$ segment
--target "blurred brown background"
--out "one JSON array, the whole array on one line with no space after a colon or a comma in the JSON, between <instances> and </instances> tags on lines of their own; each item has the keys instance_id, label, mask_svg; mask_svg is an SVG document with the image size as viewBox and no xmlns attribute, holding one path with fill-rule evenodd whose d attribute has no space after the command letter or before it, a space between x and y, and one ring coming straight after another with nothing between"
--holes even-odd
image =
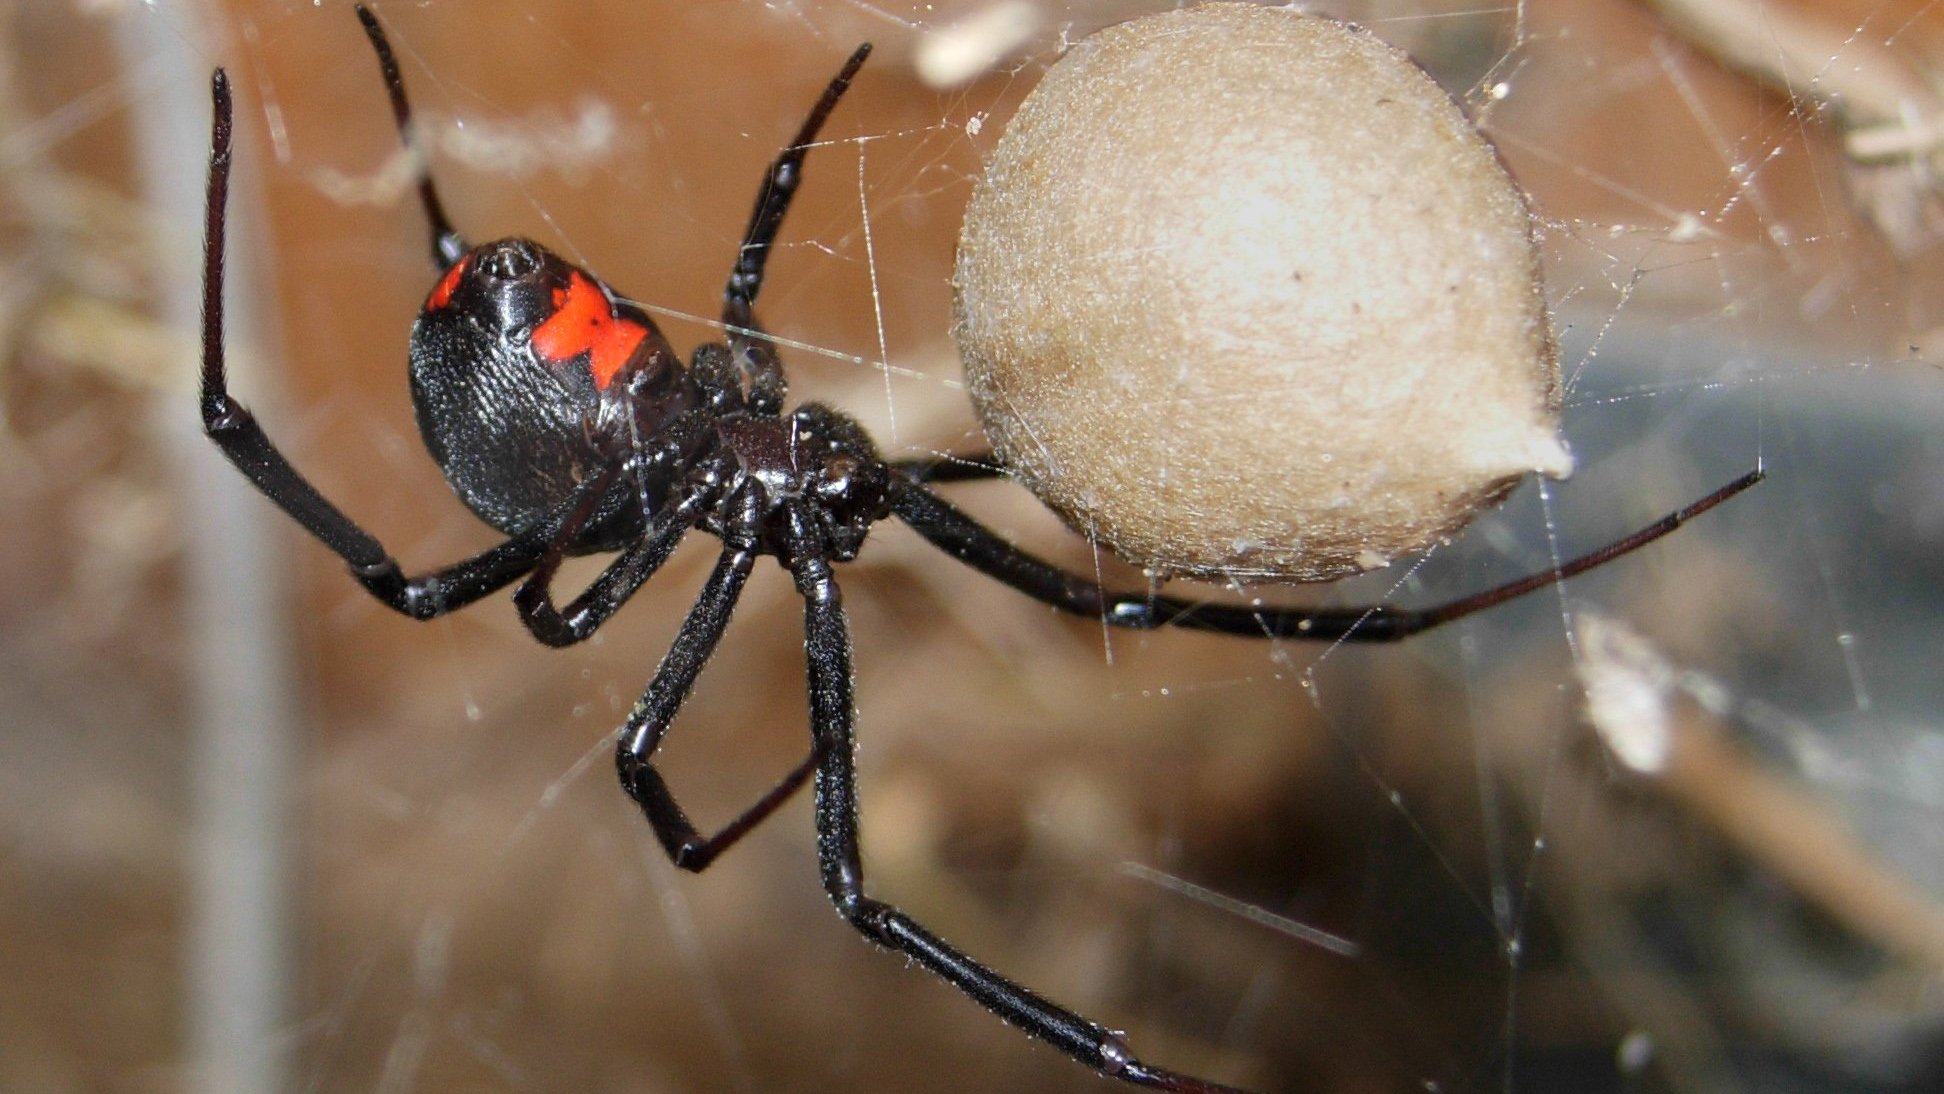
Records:
<instances>
[{"instance_id":1,"label":"blurred brown background","mask_svg":"<svg viewBox=\"0 0 1944 1094\"><path fill-rule=\"evenodd\" d=\"M1833 28L1810 80L1762 78L1658 7L1603 0L1483 9L1435 0L1325 4L1409 49L1479 114L1535 200L1570 388L1567 429L1584 471L1542 499L1530 487L1425 566L1287 598L1433 603L1617 536L1764 461L1772 481L1661 546L1484 619L1386 651L1116 632L1027 603L887 525L842 576L856 644L866 844L874 889L1004 971L1118 1029L1155 1062L1266 1090L1928 1089L1940 1080L1937 968L1846 922L1686 800L1620 770L1586 727L1574 670L1579 612L1618 615L1728 690L1733 760L1788 790L1804 832L1841 831L1895 883L1935 895L1944 776L1934 672L1944 503L1938 334L1944 323L1937 143L1889 140L1844 73L1937 92L1944 33L1934 4L1764 4ZM238 86L237 251L259 264L231 287L264 325L231 339L239 391L302 470L416 569L489 545L420 450L403 380L406 331L431 281L417 204L381 178L398 149L375 68L347 4L126 5L27 0L4 9L6 76L0 562L0 1090L197 1090L193 953L199 788L222 782L194 744L213 676L195 636L242 608L183 568L210 540L190 499L240 485L217 457L161 423L191 417L194 334L158 303L199 276L199 227L146 190L140 140L158 99L226 64ZM265 504L246 498L286 585L253 620L291 653L263 723L294 733L286 831L263 851L284 870L285 999L259 1049L300 1090L1107 1089L843 927L819 891L807 802L796 802L700 878L674 872L612 777L609 734L646 682L715 554L700 536L590 644L558 653L528 640L502 596L430 625L394 618ZM472 240L524 233L587 265L660 314L678 347L702 341L760 173L856 40L881 47L812 157L760 307L784 346L795 393L857 413L895 456L978 448L948 335L952 240L982 154L1064 39L1166 4L1039 3L1034 32L981 80L940 91L913 74L921 37L986 4L444 2L382 4L451 214ZM766 564L666 748L676 792L703 824L731 817L803 753L800 603ZM993 526L1080 570L1139 585L1006 483L951 488ZM1348 958L1124 867L1131 863L1355 942ZM187 51L189 75L130 49L127 19ZM171 153L199 180L207 132L187 129ZM1941 124L1918 95L1905 134Z\"/></svg>"}]
</instances>

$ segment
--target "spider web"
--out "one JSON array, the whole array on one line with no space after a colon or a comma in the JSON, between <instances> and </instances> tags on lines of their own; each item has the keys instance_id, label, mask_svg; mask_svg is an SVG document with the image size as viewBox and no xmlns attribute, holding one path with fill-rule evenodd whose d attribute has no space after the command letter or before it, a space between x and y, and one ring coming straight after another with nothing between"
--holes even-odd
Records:
<instances>
[{"instance_id":1,"label":"spider web","mask_svg":"<svg viewBox=\"0 0 1944 1094\"><path fill-rule=\"evenodd\" d=\"M1171 586L1174 595L1425 605L1534 570L1620 535L1761 464L1770 481L1659 545L1567 584L1387 650L1114 631L1028 603L887 524L841 576L856 648L864 836L872 888L1002 971L1127 1034L1144 1059L1260 1089L1929 1089L1939 1081L1939 660L1944 206L1937 195L1944 12L1937 3L1366 3L1321 4L1411 51L1481 119L1536 207L1579 471L1568 483L1528 486L1431 557L1319 591ZM716 552L700 535L592 642L564 653L535 647L501 598L428 626L399 622L348 584L334 558L266 519L294 587L268 625L291 642L302 760L290 770L290 977L262 1048L294 1090L1100 1089L1099 1081L852 935L820 893L807 803L794 803L700 878L676 873L611 778L610 735L652 672ZM10 343L0 480L27 516L8 532L0 819L5 823L0 1088L193 1082L183 945L192 932L195 630L213 608L172 576L197 538L189 492L237 484L201 449L171 478L144 406L188 406L189 335L142 325L144 296L196 278L197 229L142 206L77 217L90 177L135 194L128 142L160 69L107 64L109 21L141 18L197 42L188 8L105 14L37 0L10 27L8 263L28 286L0 312ZM761 301L799 397L858 415L894 457L980 448L947 331L957 215L1007 116L1066 43L1159 3L587 3L382 4L453 220L474 240L524 233L595 270L654 312L681 348L705 339L759 173L853 44L879 49L812 156ZM366 46L346 6L237 1L197 65L227 63L238 86L238 250L265 272L231 289L277 322L233 337L242 393L301 469L416 569L489 544L420 451L402 380L405 333L428 284L423 229ZM802 756L801 603L766 563L667 745L670 782L704 828L734 814ZM1702 766L1642 774L1588 725L1582 675L1608 664L1587 621L1612 619L1646 636L1682 683L1668 700L1691 737L1723 743ZM1004 534L1081 572L1138 588L1143 581L1003 482L943 488ZM929 35L999 7L1024 29L981 79L938 89L915 74ZM92 294L124 309L75 328L56 306ZM188 129L175 152L199 172L204 134Z\"/></svg>"}]
</instances>

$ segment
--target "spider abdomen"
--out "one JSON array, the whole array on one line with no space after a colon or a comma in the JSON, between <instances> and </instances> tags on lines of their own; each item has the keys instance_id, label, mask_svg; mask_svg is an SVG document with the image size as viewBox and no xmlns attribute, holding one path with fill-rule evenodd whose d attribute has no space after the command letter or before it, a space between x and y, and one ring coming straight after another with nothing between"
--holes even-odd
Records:
<instances>
[{"instance_id":1,"label":"spider abdomen","mask_svg":"<svg viewBox=\"0 0 1944 1094\"><path fill-rule=\"evenodd\" d=\"M696 403L686 372L660 332L638 308L615 300L599 281L530 241L513 239L479 246L455 263L431 292L414 328L410 354L411 387L421 435L457 496L483 521L511 535L531 526L563 504L585 480L629 459L646 435ZM632 487L617 483L571 549L586 552L614 547L640 528L647 503Z\"/></svg>"}]
</instances>

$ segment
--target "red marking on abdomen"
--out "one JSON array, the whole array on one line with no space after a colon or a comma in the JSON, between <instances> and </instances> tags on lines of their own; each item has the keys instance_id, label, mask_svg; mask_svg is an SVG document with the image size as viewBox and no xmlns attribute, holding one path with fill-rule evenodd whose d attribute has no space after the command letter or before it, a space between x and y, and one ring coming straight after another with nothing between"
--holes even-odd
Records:
<instances>
[{"instance_id":1,"label":"red marking on abdomen","mask_svg":"<svg viewBox=\"0 0 1944 1094\"><path fill-rule=\"evenodd\" d=\"M604 391L646 337L649 331L638 322L614 316L607 297L596 284L580 271L571 273L568 288L553 292L554 313L534 330L531 341L537 352L550 363L563 364L583 353L590 354L590 369L597 388Z\"/></svg>"},{"instance_id":2,"label":"red marking on abdomen","mask_svg":"<svg viewBox=\"0 0 1944 1094\"><path fill-rule=\"evenodd\" d=\"M467 255L450 267L436 286L426 301L425 310L430 311L441 310L449 306L452 297L470 262L471 255Z\"/></svg>"}]
</instances>

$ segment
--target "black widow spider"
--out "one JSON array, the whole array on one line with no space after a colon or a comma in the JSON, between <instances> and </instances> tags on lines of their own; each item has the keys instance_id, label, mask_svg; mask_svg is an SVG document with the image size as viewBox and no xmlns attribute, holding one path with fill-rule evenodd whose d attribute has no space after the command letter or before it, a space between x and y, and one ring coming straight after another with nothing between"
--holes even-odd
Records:
<instances>
[{"instance_id":1,"label":"black widow spider","mask_svg":"<svg viewBox=\"0 0 1944 1094\"><path fill-rule=\"evenodd\" d=\"M1214 605L1146 593L1117 593L1023 553L937 496L926 483L1003 475L991 458L885 462L856 421L814 402L784 414L785 374L753 312L768 255L818 132L870 51L862 45L850 57L767 172L724 292L724 342L700 345L685 366L646 314L588 273L523 238L468 246L450 225L429 175L418 180L435 262L444 272L421 309L410 342L410 380L419 426L429 450L466 506L509 538L479 555L415 577L299 474L227 389L222 340L224 214L231 161L232 102L226 72L214 71L212 142L207 196L201 409L205 432L256 487L342 559L373 597L421 621L458 609L525 577L513 598L523 624L543 644L562 647L587 639L656 571L687 532L699 527L723 541L721 556L667 655L617 736L618 777L677 866L699 872L813 779L822 883L842 916L871 941L905 954L1005 1020L1108 1077L1173 1092L1229 1089L1139 1061L1117 1034L992 971L865 890L858 833L850 641L832 563L854 560L873 524L894 515L952 557L1052 607L1127 628L1183 627L1256 637L1391 642L1558 582L1649 543L1757 481L1757 471L1632 535L1554 569L1436 607L1272 608ZM711 836L699 833L652 763L658 744L718 641L758 556L771 554L789 571L804 602L811 738L809 755L750 807ZM410 141L410 113L399 70L381 25L362 5L356 10L376 53L400 135ZM550 588L565 554L620 552L579 597L559 609Z\"/></svg>"}]
</instances>

